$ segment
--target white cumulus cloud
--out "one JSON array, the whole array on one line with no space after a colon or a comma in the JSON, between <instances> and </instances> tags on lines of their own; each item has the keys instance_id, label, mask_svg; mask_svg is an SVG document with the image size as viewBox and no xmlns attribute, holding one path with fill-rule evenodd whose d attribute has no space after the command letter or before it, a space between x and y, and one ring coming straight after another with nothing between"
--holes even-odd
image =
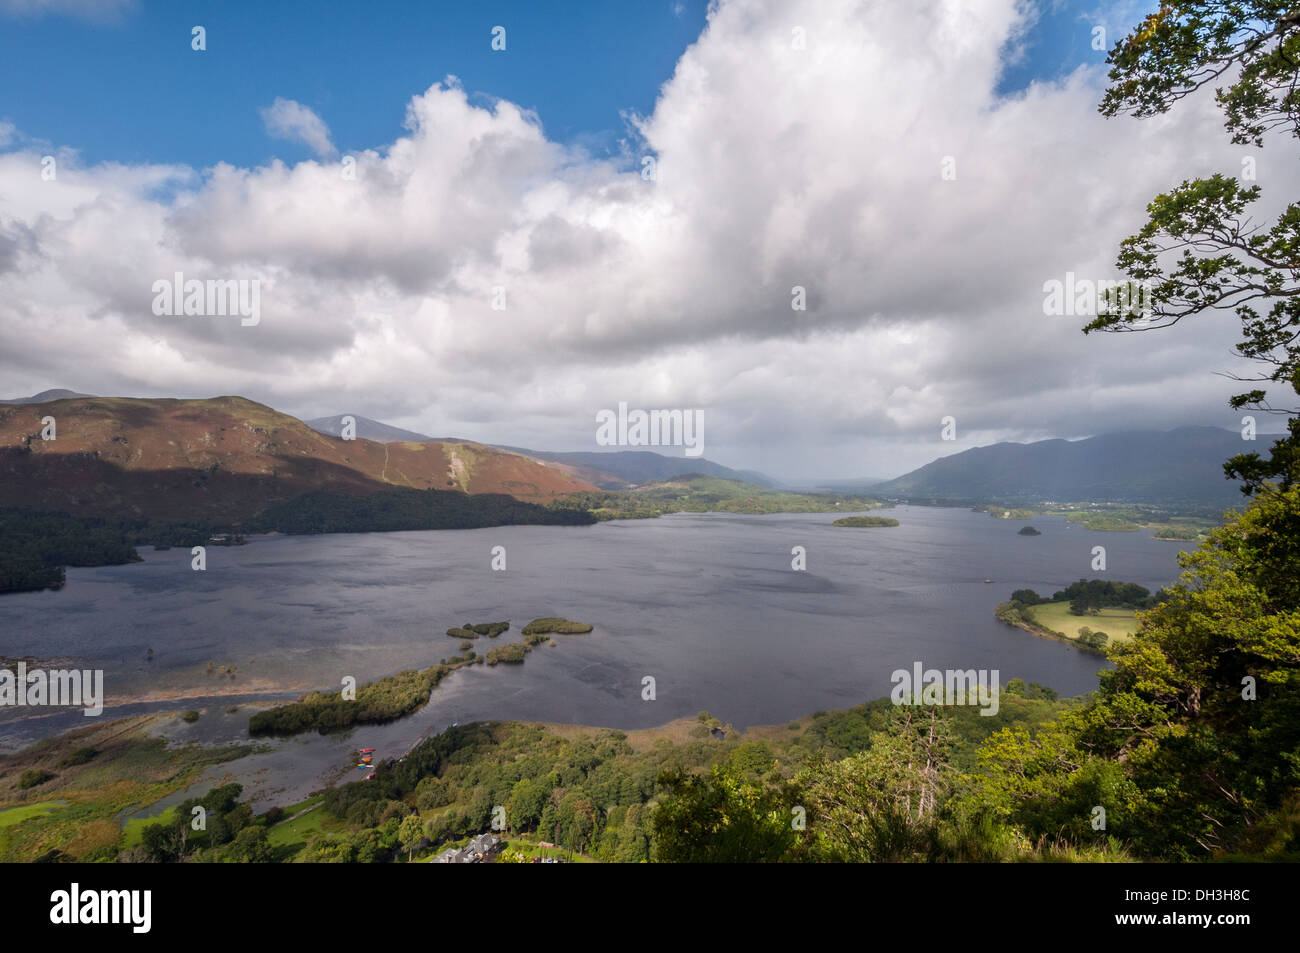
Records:
<instances>
[{"instance_id":1,"label":"white cumulus cloud","mask_svg":"<svg viewBox=\"0 0 1300 953\"><path fill-rule=\"evenodd\" d=\"M1103 61L1005 99L996 93L1004 53L1026 24L1020 0L882 4L851 0L727 0L712 6L705 31L682 56L649 115L634 118L637 142L616 162L549 139L538 116L510 102L471 97L451 76L411 99L400 135L355 154L355 176L345 175L323 121L301 104L279 99L266 113L268 131L309 145L318 158L256 167L84 166L62 159L57 182L41 181L38 151L0 151L0 369L15 394L59 385L96 393L204 396L238 392L305 417L352 411L425 432L542 449L594 449L595 411L618 405L705 410L707 458L784 477L894 475L944 453L985 442L1203 423L1232 426L1225 399L1239 387L1217 372L1241 370L1232 316L1209 317L1149 335L1081 335L1086 316L1046 317L1042 284L1067 274L1112 279L1118 243L1140 226L1147 201L1187 177L1239 170L1243 149L1229 145L1211 99L1193 97L1159 120L1103 119L1095 109L1106 80ZM199 278L260 280L261 322L153 315L151 284L176 272ZM1273 144L1257 155L1264 194L1284 199L1300 182L1293 159ZM940 418L957 417L959 442L940 442ZM807 311L791 310L792 287L806 289ZM644 155L656 159L654 177L642 176Z\"/></svg>"},{"instance_id":2,"label":"white cumulus cloud","mask_svg":"<svg viewBox=\"0 0 1300 953\"><path fill-rule=\"evenodd\" d=\"M267 132L274 137L302 143L310 148L317 156L326 157L334 155L337 151L331 140L328 127L314 111L294 100L277 97L272 105L260 110Z\"/></svg>"}]
</instances>

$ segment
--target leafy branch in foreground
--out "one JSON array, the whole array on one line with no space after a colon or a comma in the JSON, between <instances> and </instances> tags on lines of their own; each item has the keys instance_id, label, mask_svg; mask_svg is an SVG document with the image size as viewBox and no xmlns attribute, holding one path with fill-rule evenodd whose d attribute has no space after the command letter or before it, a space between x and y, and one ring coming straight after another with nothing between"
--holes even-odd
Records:
<instances>
[{"instance_id":1,"label":"leafy branch in foreground","mask_svg":"<svg viewBox=\"0 0 1300 953\"><path fill-rule=\"evenodd\" d=\"M1267 367L1261 375L1234 379L1284 385L1300 396L1300 204L1290 203L1269 227L1254 223L1247 212L1262 194L1258 186L1245 187L1237 179L1218 174L1184 182L1147 205L1148 220L1139 232L1123 242L1116 263L1131 282L1107 293L1107 305L1083 332L1148 330L1172 326L1187 317L1215 311L1234 312L1243 327L1238 353ZM1218 0L1169 0L1110 52L1111 84L1099 108L1107 116L1127 113L1143 118L1168 111L1179 100L1227 75L1233 83L1215 90L1233 143L1262 145L1265 132L1288 128L1300 138L1300 12L1292 3L1275 0L1229 3ZM1300 478L1300 407L1273 408L1264 388L1253 388L1232 398L1229 406L1289 414L1288 434L1275 444L1267 461L1257 453L1239 454L1225 464L1225 474L1242 480L1244 494L1256 493L1271 479L1288 485ZM1151 305L1139 311L1128 306L1133 283L1150 291Z\"/></svg>"},{"instance_id":2,"label":"leafy branch in foreground","mask_svg":"<svg viewBox=\"0 0 1300 953\"><path fill-rule=\"evenodd\" d=\"M1216 98L1226 115L1226 127L1235 143L1260 145L1265 131L1290 125L1294 134L1300 135L1300 98L1296 92L1300 73L1300 12L1290 0L1165 0L1157 11L1145 17L1141 24L1114 47L1109 56L1111 84L1099 108L1106 117L1126 113L1142 118L1164 113L1184 97L1225 77L1235 77L1227 88L1216 88Z\"/></svg>"}]
</instances>

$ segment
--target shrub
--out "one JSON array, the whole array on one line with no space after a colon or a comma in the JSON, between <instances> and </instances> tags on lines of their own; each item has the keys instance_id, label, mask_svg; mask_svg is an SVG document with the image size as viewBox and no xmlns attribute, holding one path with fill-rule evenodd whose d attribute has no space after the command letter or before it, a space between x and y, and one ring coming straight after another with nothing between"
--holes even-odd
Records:
<instances>
[{"instance_id":1,"label":"shrub","mask_svg":"<svg viewBox=\"0 0 1300 953\"><path fill-rule=\"evenodd\" d=\"M524 662L528 647L521 643L512 643L495 647L487 653L486 659L487 665L495 665L499 663L506 663L515 664Z\"/></svg>"},{"instance_id":2,"label":"shrub","mask_svg":"<svg viewBox=\"0 0 1300 953\"><path fill-rule=\"evenodd\" d=\"M56 777L55 774L46 770L37 768L32 768L26 770L21 773L18 779L17 785L19 789L26 790L44 783Z\"/></svg>"},{"instance_id":3,"label":"shrub","mask_svg":"<svg viewBox=\"0 0 1300 953\"><path fill-rule=\"evenodd\" d=\"M81 747L71 752L65 757L61 763L63 767L68 767L85 764L91 761L98 755L98 750L92 747Z\"/></svg>"}]
</instances>

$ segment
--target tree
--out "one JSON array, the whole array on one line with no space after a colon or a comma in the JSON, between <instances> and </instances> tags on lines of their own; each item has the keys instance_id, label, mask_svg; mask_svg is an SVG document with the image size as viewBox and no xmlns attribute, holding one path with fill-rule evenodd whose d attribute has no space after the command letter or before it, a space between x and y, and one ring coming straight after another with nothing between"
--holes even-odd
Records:
<instances>
[{"instance_id":1,"label":"tree","mask_svg":"<svg viewBox=\"0 0 1300 953\"><path fill-rule=\"evenodd\" d=\"M1215 311L1234 311L1243 328L1238 353L1265 366L1259 375L1239 380L1284 385L1300 396L1300 204L1290 203L1269 228L1253 224L1247 212L1262 192L1258 186L1245 187L1235 178L1219 175L1187 181L1150 202L1146 225L1123 243L1116 263L1133 283L1109 292L1107 306L1083 331L1141 331L1167 327L1189 317ZM1233 143L1262 146L1266 132L1285 129L1300 138L1300 11L1288 0L1167 0L1109 54L1111 84L1099 108L1107 117L1127 113L1142 118L1162 113L1190 94L1227 76L1233 81L1214 92ZM1290 409L1272 407L1265 388L1254 388L1230 398L1230 406L1288 414L1287 435L1274 444L1266 461L1257 453L1239 454L1225 464L1225 474L1242 480L1244 494L1255 494L1270 479L1287 486L1300 479L1300 423L1295 405ZM1132 308L1133 285L1150 288L1150 308Z\"/></svg>"},{"instance_id":2,"label":"tree","mask_svg":"<svg viewBox=\"0 0 1300 953\"><path fill-rule=\"evenodd\" d=\"M248 826L239 831L229 849L230 858L239 862L252 863L267 863L275 861L275 851L269 844L267 830L260 826Z\"/></svg>"},{"instance_id":3,"label":"tree","mask_svg":"<svg viewBox=\"0 0 1300 953\"><path fill-rule=\"evenodd\" d=\"M408 862L412 860L413 851L425 838L424 826L418 814L412 813L402 819L399 828L399 839L408 852Z\"/></svg>"},{"instance_id":4,"label":"tree","mask_svg":"<svg viewBox=\"0 0 1300 953\"><path fill-rule=\"evenodd\" d=\"M542 781L532 778L523 778L513 786L507 806L507 815L514 830L526 830L535 828L538 824L551 792Z\"/></svg>"},{"instance_id":5,"label":"tree","mask_svg":"<svg viewBox=\"0 0 1300 953\"><path fill-rule=\"evenodd\" d=\"M1167 112L1176 101L1240 68L1230 87L1216 89L1216 98L1226 115L1225 125L1234 143L1260 145L1265 130L1290 127L1293 135L1300 136L1300 94L1296 91L1300 78L1297 32L1300 27L1300 12L1290 0L1235 0L1231 5L1218 0L1164 0L1158 11L1147 16L1139 27L1118 43L1109 56L1111 85L1099 109L1107 117L1129 112L1140 119Z\"/></svg>"},{"instance_id":6,"label":"tree","mask_svg":"<svg viewBox=\"0 0 1300 953\"><path fill-rule=\"evenodd\" d=\"M571 849L580 851L589 841L596 828L597 811L591 800L580 789L567 793L557 808L560 828L566 845Z\"/></svg>"},{"instance_id":7,"label":"tree","mask_svg":"<svg viewBox=\"0 0 1300 953\"><path fill-rule=\"evenodd\" d=\"M1103 673L1095 698L1035 735L1019 727L996 734L980 751L987 773L974 784L982 804L1031 838L1064 838L1076 844L1097 837L1088 820L1096 806L1105 807L1108 830L1117 831L1140 857L1196 860L1238 849L1266 825L1283 831L1280 841L1295 843L1300 831L1287 807L1300 787L1300 527L1300 485L1285 490L1266 486L1245 511L1211 533L1198 550L1178 556L1184 575L1144 617L1134 638L1109 649L1115 669Z\"/></svg>"},{"instance_id":8,"label":"tree","mask_svg":"<svg viewBox=\"0 0 1300 953\"><path fill-rule=\"evenodd\" d=\"M651 822L657 860L665 862L771 862L787 859L796 842L796 834L790 822L793 800L762 784L745 780L737 770L715 765L710 775L702 777L688 774L680 769L662 774L657 782L668 797L655 809Z\"/></svg>"},{"instance_id":9,"label":"tree","mask_svg":"<svg viewBox=\"0 0 1300 953\"><path fill-rule=\"evenodd\" d=\"M171 862L182 856L183 843L177 826L163 823L155 823L144 826L141 833L141 847L150 862Z\"/></svg>"},{"instance_id":10,"label":"tree","mask_svg":"<svg viewBox=\"0 0 1300 953\"><path fill-rule=\"evenodd\" d=\"M945 800L953 780L951 757L954 746L951 718L932 706L921 708L902 706L891 711L884 730L873 734L869 749L837 762L816 762L799 778L818 857L830 860L854 862L898 861L924 859L931 853L939 805Z\"/></svg>"}]
</instances>

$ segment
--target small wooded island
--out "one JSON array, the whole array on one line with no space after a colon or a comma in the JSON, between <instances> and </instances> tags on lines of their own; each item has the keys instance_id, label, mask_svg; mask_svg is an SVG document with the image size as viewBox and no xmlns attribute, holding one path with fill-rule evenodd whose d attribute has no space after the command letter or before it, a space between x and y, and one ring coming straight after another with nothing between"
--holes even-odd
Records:
<instances>
[{"instance_id":1,"label":"small wooded island","mask_svg":"<svg viewBox=\"0 0 1300 953\"><path fill-rule=\"evenodd\" d=\"M836 526L859 527L888 527L901 525L897 519L873 516L852 516L835 520L832 525Z\"/></svg>"},{"instance_id":2,"label":"small wooded island","mask_svg":"<svg viewBox=\"0 0 1300 953\"><path fill-rule=\"evenodd\" d=\"M1036 528L1026 525L1018 531L1018 535L1027 536L1037 536L1042 534Z\"/></svg>"},{"instance_id":3,"label":"small wooded island","mask_svg":"<svg viewBox=\"0 0 1300 953\"><path fill-rule=\"evenodd\" d=\"M424 670L407 670L357 686L352 691L306 692L295 702L256 713L250 718L249 732L252 737L271 735L287 736L310 730L326 734L365 724L382 724L406 716L427 704L432 692L446 675L461 667L476 664L521 664L535 645L546 641L555 646L552 634L569 635L593 632L593 625L556 617L542 617L529 622L523 629L524 641L496 646L485 655L476 654L470 640L482 635L494 638L510 628L509 621L476 624L467 622L463 626L447 630L447 635L460 640L461 655L444 659Z\"/></svg>"}]
</instances>

